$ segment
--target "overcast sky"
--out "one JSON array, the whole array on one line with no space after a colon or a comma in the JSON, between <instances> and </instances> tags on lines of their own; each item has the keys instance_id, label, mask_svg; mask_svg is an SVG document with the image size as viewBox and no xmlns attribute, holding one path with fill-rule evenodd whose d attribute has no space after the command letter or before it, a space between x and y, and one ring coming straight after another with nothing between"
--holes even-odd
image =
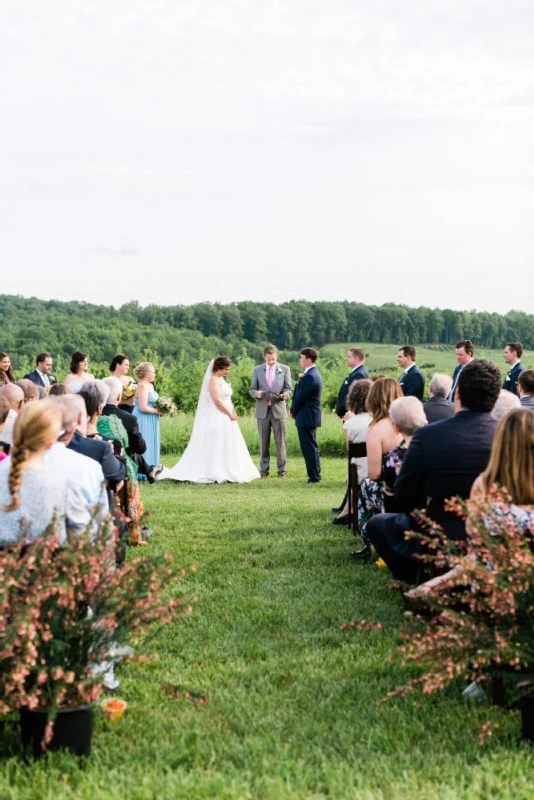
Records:
<instances>
[{"instance_id":1,"label":"overcast sky","mask_svg":"<svg viewBox=\"0 0 534 800\"><path fill-rule=\"evenodd\" d=\"M118 304L135 298L143 304L241 300L346 299L379 304L390 301L442 307L534 311L534 6L530 0L305 0L247 2L241 0L2 0L0 7L0 292Z\"/></svg>"}]
</instances>

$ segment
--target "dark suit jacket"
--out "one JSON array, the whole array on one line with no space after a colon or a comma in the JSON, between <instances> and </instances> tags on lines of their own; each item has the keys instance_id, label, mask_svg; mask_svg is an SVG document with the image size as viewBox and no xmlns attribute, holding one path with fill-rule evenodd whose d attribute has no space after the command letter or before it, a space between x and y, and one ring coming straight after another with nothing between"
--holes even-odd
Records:
<instances>
[{"instance_id":1,"label":"dark suit jacket","mask_svg":"<svg viewBox=\"0 0 534 800\"><path fill-rule=\"evenodd\" d=\"M463 498L468 498L474 481L488 464L497 421L490 414L462 410L449 419L426 426L417 430L408 449L395 484L395 504L397 511L409 514L416 508L427 508L430 516L442 525L446 533L454 538L460 538L465 535L465 524L453 515L443 511L444 500L458 495Z\"/></svg>"},{"instance_id":2,"label":"dark suit jacket","mask_svg":"<svg viewBox=\"0 0 534 800\"><path fill-rule=\"evenodd\" d=\"M126 465L115 456L108 442L96 439L84 438L77 430L68 446L68 448L91 458L98 462L102 467L103 473L106 480L115 481L123 480L126 476Z\"/></svg>"},{"instance_id":3,"label":"dark suit jacket","mask_svg":"<svg viewBox=\"0 0 534 800\"><path fill-rule=\"evenodd\" d=\"M33 382L34 384L46 387L40 372L36 369L31 372L25 375L24 378L29 380ZM57 383L56 377L49 373L48 376L51 386Z\"/></svg>"},{"instance_id":4,"label":"dark suit jacket","mask_svg":"<svg viewBox=\"0 0 534 800\"><path fill-rule=\"evenodd\" d=\"M451 418L455 413L454 405L446 399L442 397L431 397L424 405L424 410L429 424Z\"/></svg>"},{"instance_id":5,"label":"dark suit jacket","mask_svg":"<svg viewBox=\"0 0 534 800\"><path fill-rule=\"evenodd\" d=\"M346 400L352 381L369 378L369 374L367 369L364 364L361 364L356 367L344 381L339 392L336 407L336 414L341 418L343 417L346 411Z\"/></svg>"},{"instance_id":6,"label":"dark suit jacket","mask_svg":"<svg viewBox=\"0 0 534 800\"><path fill-rule=\"evenodd\" d=\"M524 396L520 398L521 406L524 407L528 408L534 411L534 395L524 395Z\"/></svg>"},{"instance_id":7,"label":"dark suit jacket","mask_svg":"<svg viewBox=\"0 0 534 800\"><path fill-rule=\"evenodd\" d=\"M296 384L293 402L291 408L291 413L295 419L295 423L297 427L306 427L315 428L321 426L321 408L322 378L317 368L313 366L304 375L300 381Z\"/></svg>"},{"instance_id":8,"label":"dark suit jacket","mask_svg":"<svg viewBox=\"0 0 534 800\"><path fill-rule=\"evenodd\" d=\"M518 394L517 387L517 380L520 374L525 368L519 360L514 366L507 374L504 380L502 388L511 392L516 395Z\"/></svg>"},{"instance_id":9,"label":"dark suit jacket","mask_svg":"<svg viewBox=\"0 0 534 800\"><path fill-rule=\"evenodd\" d=\"M115 405L106 403L101 413L107 416L112 415L116 415L122 422L127 432L129 441L128 454L131 458L134 455L141 455L146 451L147 447L146 443L140 432L137 418L131 413L127 412Z\"/></svg>"},{"instance_id":10,"label":"dark suit jacket","mask_svg":"<svg viewBox=\"0 0 534 800\"><path fill-rule=\"evenodd\" d=\"M424 375L418 367L414 364L406 374L401 375L399 379L399 385L401 386L404 396L414 396L422 401L424 393L425 379Z\"/></svg>"}]
</instances>

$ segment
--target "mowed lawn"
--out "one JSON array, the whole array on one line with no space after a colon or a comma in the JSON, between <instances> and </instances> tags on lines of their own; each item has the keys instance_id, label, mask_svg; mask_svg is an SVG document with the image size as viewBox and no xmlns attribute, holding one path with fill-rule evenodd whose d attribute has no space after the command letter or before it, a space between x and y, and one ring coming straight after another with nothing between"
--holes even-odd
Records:
<instances>
[{"instance_id":1,"label":"mowed lawn","mask_svg":"<svg viewBox=\"0 0 534 800\"><path fill-rule=\"evenodd\" d=\"M15 727L8 724L0 737L2 748L0 799L16 800L219 798L441 798L533 798L534 752L521 743L519 712L504 712L487 705L472 707L461 702L462 682L414 707L411 698L380 703L385 694L411 675L388 660L396 644L404 609L400 596L389 588L388 571L350 561L347 553L356 541L344 528L332 526L330 508L341 500L345 463L342 459L324 459L324 482L307 486L302 461L293 457L285 482L276 477L242 486L189 486L165 482L143 488L154 534L147 551L173 553L182 565L197 563L198 569L187 578L186 589L198 597L192 616L164 630L150 644L151 662L125 664L117 670L122 685L117 693L130 703L124 719L116 724L106 723L97 709L93 755L84 765L64 754L52 754L36 764L22 760ZM171 682L210 698L205 706L168 695L162 687ZM381 622L384 630L364 633L339 630L342 623L353 618ZM478 745L478 731L487 718L500 723L500 728L483 748ZM164 461L171 466L177 458L168 455Z\"/></svg>"}]
</instances>

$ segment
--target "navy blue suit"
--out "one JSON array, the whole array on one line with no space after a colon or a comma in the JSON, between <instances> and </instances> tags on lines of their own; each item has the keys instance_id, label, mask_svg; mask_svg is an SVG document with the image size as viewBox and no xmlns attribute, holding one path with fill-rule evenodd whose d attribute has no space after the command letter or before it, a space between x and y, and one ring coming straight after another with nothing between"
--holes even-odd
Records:
<instances>
[{"instance_id":1,"label":"navy blue suit","mask_svg":"<svg viewBox=\"0 0 534 800\"><path fill-rule=\"evenodd\" d=\"M295 419L301 449L306 465L309 482L316 482L320 481L321 474L319 450L316 439L316 428L321 426L321 411L322 377L314 365L306 372L301 380L296 385L290 413Z\"/></svg>"},{"instance_id":2,"label":"navy blue suit","mask_svg":"<svg viewBox=\"0 0 534 800\"><path fill-rule=\"evenodd\" d=\"M40 372L36 369L31 372L25 375L24 378L29 380L35 384L46 388L46 385L44 381ZM49 385L53 385L57 383L56 377L49 373L48 376L49 381Z\"/></svg>"},{"instance_id":3,"label":"navy blue suit","mask_svg":"<svg viewBox=\"0 0 534 800\"><path fill-rule=\"evenodd\" d=\"M453 382L451 391L448 398L451 403L454 403L457 385L460 371L461 372L463 365L458 364L455 369L452 376Z\"/></svg>"},{"instance_id":4,"label":"navy blue suit","mask_svg":"<svg viewBox=\"0 0 534 800\"><path fill-rule=\"evenodd\" d=\"M518 395L517 386L517 382L519 375L525 368L519 360L509 371L506 376L502 388L509 391L514 394Z\"/></svg>"},{"instance_id":5,"label":"navy blue suit","mask_svg":"<svg viewBox=\"0 0 534 800\"><path fill-rule=\"evenodd\" d=\"M102 467L103 473L106 480L117 482L123 480L126 476L126 465L115 456L109 442L101 440L82 437L77 430L67 448L89 457L98 462Z\"/></svg>"},{"instance_id":6,"label":"navy blue suit","mask_svg":"<svg viewBox=\"0 0 534 800\"><path fill-rule=\"evenodd\" d=\"M425 382L425 377L417 365L413 365L408 372L401 375L399 379L399 384L403 392L404 396L414 396L422 401L423 399Z\"/></svg>"},{"instance_id":7,"label":"navy blue suit","mask_svg":"<svg viewBox=\"0 0 534 800\"><path fill-rule=\"evenodd\" d=\"M343 417L346 411L346 400L351 385L354 381L368 378L369 374L367 369L363 363L354 368L353 370L343 383L339 392L336 407L336 414L341 418Z\"/></svg>"},{"instance_id":8,"label":"navy blue suit","mask_svg":"<svg viewBox=\"0 0 534 800\"><path fill-rule=\"evenodd\" d=\"M446 536L451 539L465 539L465 522L452 513L444 511L444 501L452 497L468 498L474 481L488 465L497 422L490 414L462 410L449 419L426 426L417 430L408 449L395 484L395 506L398 513L376 515L367 524L367 535L377 551L391 569L395 579L412 583L416 581L420 565L414 556L421 552L421 541L405 538L405 531L417 526L409 515L416 509L426 509L429 516L441 525Z\"/></svg>"}]
</instances>

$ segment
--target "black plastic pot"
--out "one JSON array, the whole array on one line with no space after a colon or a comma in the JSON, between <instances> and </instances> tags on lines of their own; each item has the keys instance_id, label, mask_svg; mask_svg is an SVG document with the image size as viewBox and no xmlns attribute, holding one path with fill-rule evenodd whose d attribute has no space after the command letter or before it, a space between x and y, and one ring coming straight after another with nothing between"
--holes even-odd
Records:
<instances>
[{"instance_id":1,"label":"black plastic pot","mask_svg":"<svg viewBox=\"0 0 534 800\"><path fill-rule=\"evenodd\" d=\"M93 726L93 706L83 706L78 708L58 710L55 720L52 740L44 750L42 744L48 717L46 710L35 710L21 709L20 715L21 739L23 746L30 747L35 758L39 758L48 750L53 751L64 749L78 756L89 756L91 752L91 746Z\"/></svg>"},{"instance_id":2,"label":"black plastic pot","mask_svg":"<svg viewBox=\"0 0 534 800\"><path fill-rule=\"evenodd\" d=\"M520 706L522 726L522 734L523 738L534 743L534 695L530 694L520 696L519 706Z\"/></svg>"}]
</instances>

